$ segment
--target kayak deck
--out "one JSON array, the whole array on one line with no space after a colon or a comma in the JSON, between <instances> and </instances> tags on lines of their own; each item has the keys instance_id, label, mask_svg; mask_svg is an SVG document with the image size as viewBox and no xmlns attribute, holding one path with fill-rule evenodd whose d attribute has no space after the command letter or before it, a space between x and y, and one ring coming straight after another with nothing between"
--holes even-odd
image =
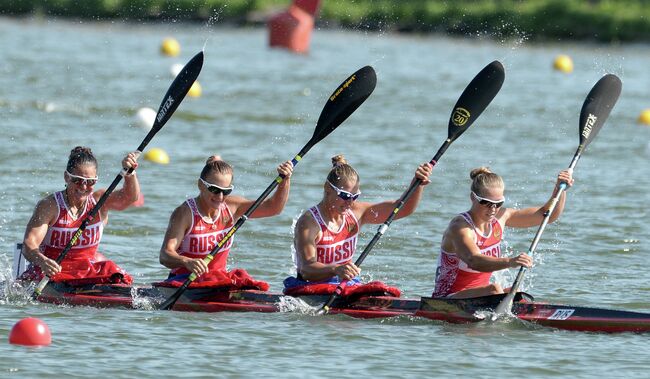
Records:
<instances>
[{"instance_id":1,"label":"kayak deck","mask_svg":"<svg viewBox=\"0 0 650 379\"><path fill-rule=\"evenodd\" d=\"M639 333L650 332L650 314L637 312L588 307L551 304L535 301L528 295L524 293L517 293L512 309L512 314L519 319L540 325L559 329L577 331L614 333L621 332L635 332ZM451 299L422 297L420 309L416 312L416 316L455 323L462 323L482 321L481 312L492 312L504 297L506 294L500 294L468 299Z\"/></svg>"},{"instance_id":2,"label":"kayak deck","mask_svg":"<svg viewBox=\"0 0 650 379\"><path fill-rule=\"evenodd\" d=\"M468 299L455 299L423 297L419 299L407 299L378 295L367 295L350 299L338 299L332 306L329 313L346 315L357 318L382 318L400 316L412 316L454 323L469 323L483 321L482 311L492 312L506 294L501 294ZM515 297L512 310L513 315L522 320L540 325L564 330L613 333L618 332L650 332L650 314L637 312L565 305L559 305L537 302L529 295L520 292ZM132 287L121 285L91 285L74 287L59 283L50 283L38 298L40 302L106 308L137 308L142 300L154 305L162 303L177 288L159 287ZM218 290L207 288L189 288L172 307L175 311L198 312L281 312L284 304L297 298L275 293L253 290ZM330 295L311 295L298 298L315 310L327 301Z\"/></svg>"}]
</instances>

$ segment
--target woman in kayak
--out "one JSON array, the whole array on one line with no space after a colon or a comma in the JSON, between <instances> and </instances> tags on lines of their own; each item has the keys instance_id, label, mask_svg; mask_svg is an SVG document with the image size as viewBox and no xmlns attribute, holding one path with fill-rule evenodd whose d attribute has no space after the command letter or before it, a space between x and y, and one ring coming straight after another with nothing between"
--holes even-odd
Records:
<instances>
[{"instance_id":1,"label":"woman in kayak","mask_svg":"<svg viewBox=\"0 0 650 379\"><path fill-rule=\"evenodd\" d=\"M199 192L197 197L188 199L175 209L172 213L159 256L160 263L171 270L168 281L184 281L191 272L198 276L196 282L219 281L226 278L222 275L225 271L228 256L233 239L229 239L208 265L203 260L228 232L234 224L250 207L255 202L238 195L231 195L234 188L233 183L234 168L218 156L210 156L207 161L197 181ZM251 214L251 218L269 217L280 214L287 201L290 188L290 179L293 168L291 160L278 165L277 172L284 177L273 195L261 203L259 207ZM238 270L246 275L243 270Z\"/></svg>"},{"instance_id":2,"label":"woman in kayak","mask_svg":"<svg viewBox=\"0 0 650 379\"><path fill-rule=\"evenodd\" d=\"M502 207L505 201L504 194L504 183L502 178L484 166L471 171L469 176L472 180L470 196L471 208L452 219L443 235L440 254L438 260L433 297L468 298L503 293L502 287L495 283L490 284L491 272L520 266L531 267L533 263L531 256L523 253L511 258L501 257L501 242L505 227L525 228L540 225L553 197L559 189L562 182L567 183L568 187L573 186L572 170L564 170L559 173L554 191L549 200L543 206L520 209ZM548 222L552 222L559 218L563 211L566 199L564 190Z\"/></svg>"},{"instance_id":3,"label":"woman in kayak","mask_svg":"<svg viewBox=\"0 0 650 379\"><path fill-rule=\"evenodd\" d=\"M393 211L396 205L395 199L376 203L357 201L361 194L359 176L355 169L347 163L342 154L332 157L333 167L326 178L322 200L299 217L294 232L294 245L296 253L297 278L290 277L285 280L285 289L313 283L335 283L352 280L359 282L360 269L352 261L356 248L357 236L362 225L383 223ZM406 217L414 212L420 200L424 186L430 183L429 176L432 170L432 164L424 163L417 168L414 180L419 179L423 182L415 191L394 219Z\"/></svg>"},{"instance_id":4,"label":"woman in kayak","mask_svg":"<svg viewBox=\"0 0 650 379\"><path fill-rule=\"evenodd\" d=\"M20 279L38 281L42 279L44 274L54 282L64 281L70 284L111 283L123 282L130 285L132 278L113 262L108 260L97 251L108 217L108 210L124 210L137 200L140 192L139 184L135 171L124 176L123 188L110 194L94 219L90 220L81 236L60 264L55 261L89 213L106 190L105 189L93 190L98 178L98 166L97 161L90 148L78 146L71 150L64 175L65 189L48 196L39 201L28 223L24 237L22 254L32 263ZM122 159L122 166L125 170L137 168L138 153L129 153Z\"/></svg>"}]
</instances>

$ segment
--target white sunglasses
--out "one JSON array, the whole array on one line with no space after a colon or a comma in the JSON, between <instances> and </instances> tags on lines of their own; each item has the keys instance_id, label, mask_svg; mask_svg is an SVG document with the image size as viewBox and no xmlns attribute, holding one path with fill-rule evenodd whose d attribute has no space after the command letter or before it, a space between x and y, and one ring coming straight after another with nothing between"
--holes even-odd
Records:
<instances>
[{"instance_id":1,"label":"white sunglasses","mask_svg":"<svg viewBox=\"0 0 650 379\"><path fill-rule=\"evenodd\" d=\"M86 185L91 187L95 185L98 181L98 177L89 177L91 178L76 175L72 174L68 171L66 170L65 172L69 177L72 183L79 185L81 184Z\"/></svg>"}]
</instances>

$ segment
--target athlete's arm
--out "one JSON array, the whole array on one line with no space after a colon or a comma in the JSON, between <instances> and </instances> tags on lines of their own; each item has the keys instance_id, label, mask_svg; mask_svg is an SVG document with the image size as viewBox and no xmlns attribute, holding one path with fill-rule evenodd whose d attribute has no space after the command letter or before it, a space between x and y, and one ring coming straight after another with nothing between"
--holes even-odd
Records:
<instances>
[{"instance_id":1,"label":"athlete's arm","mask_svg":"<svg viewBox=\"0 0 650 379\"><path fill-rule=\"evenodd\" d=\"M274 216L281 213L288 199L290 188L290 179L293 169L293 165L290 160L280 164L277 168L278 175L284 175L284 179L279 183L273 195L264 200L254 212L250 216L250 218L261 218ZM237 220L254 204L255 200L249 200L239 196L227 197L227 202L233 212L233 217Z\"/></svg>"},{"instance_id":2,"label":"athlete's arm","mask_svg":"<svg viewBox=\"0 0 650 379\"><path fill-rule=\"evenodd\" d=\"M567 169L560 172L558 176L554 190L548 201L543 205L539 207L533 207L522 209L517 209L507 208L504 217L506 226L523 228L535 226L541 224L544 218L544 213L550 208L552 200L556 195L562 182L566 182L568 187L572 186L574 182L571 170ZM549 219L549 224L558 219L563 212L566 200L566 191L563 191L554 210Z\"/></svg>"},{"instance_id":3,"label":"athlete's arm","mask_svg":"<svg viewBox=\"0 0 650 379\"><path fill-rule=\"evenodd\" d=\"M515 257L509 258L502 258L492 257L481 254L479 249L474 240L474 232L467 224L463 225L458 219L452 222L445 238L449 238L453 246L453 250L460 259L467 264L470 269L482 272L491 272L513 267L525 266L530 267L532 264L532 258L525 254L521 254Z\"/></svg>"},{"instance_id":4,"label":"athlete's arm","mask_svg":"<svg viewBox=\"0 0 650 379\"><path fill-rule=\"evenodd\" d=\"M319 238L320 230L319 226L310 214L306 213L301 216L297 222L294 233L296 254L300 255L298 271L305 280L312 281L316 281L328 279L334 276L338 276L341 281L349 280L359 275L360 269L351 262L342 265L328 264L321 263L317 261L317 255L316 242Z\"/></svg>"},{"instance_id":5,"label":"athlete's arm","mask_svg":"<svg viewBox=\"0 0 650 379\"><path fill-rule=\"evenodd\" d=\"M384 222L390 215L398 204L399 199L371 204L362 202L357 205L355 203L355 212L357 215L360 210L361 216L358 218L361 224L379 224ZM433 166L428 162L420 165L416 170L415 175L411 183L415 182L418 178L422 183L415 189L413 193L394 218L399 219L408 216L414 212L420 201L424 186L430 183L429 177L432 171Z\"/></svg>"},{"instance_id":6,"label":"athlete's arm","mask_svg":"<svg viewBox=\"0 0 650 379\"><path fill-rule=\"evenodd\" d=\"M111 193L104 204L106 210L116 210L120 211L126 209L138 199L140 192L139 182L135 170L129 175L124 176L124 183L121 189ZM134 169L138 167L137 159L140 154L132 152L125 156L122 162L122 167L128 170L128 169L132 168ZM94 192L95 199L97 200L102 196L106 189L102 189Z\"/></svg>"},{"instance_id":7,"label":"athlete's arm","mask_svg":"<svg viewBox=\"0 0 650 379\"><path fill-rule=\"evenodd\" d=\"M40 267L43 272L46 276L50 277L61 271L61 267L55 260L48 258L40 252L39 248L47 233L49 226L55 223L58 212L58 206L53 196L49 196L43 199L38 202L28 223L24 235L22 253L30 262Z\"/></svg>"},{"instance_id":8,"label":"athlete's arm","mask_svg":"<svg viewBox=\"0 0 650 379\"><path fill-rule=\"evenodd\" d=\"M159 262L166 267L172 269L182 267L199 276L208 272L208 265L201 259L185 257L177 253L184 236L191 226L192 220L192 212L185 203L175 209L170 218L168 227L164 237L163 243L159 255Z\"/></svg>"}]
</instances>

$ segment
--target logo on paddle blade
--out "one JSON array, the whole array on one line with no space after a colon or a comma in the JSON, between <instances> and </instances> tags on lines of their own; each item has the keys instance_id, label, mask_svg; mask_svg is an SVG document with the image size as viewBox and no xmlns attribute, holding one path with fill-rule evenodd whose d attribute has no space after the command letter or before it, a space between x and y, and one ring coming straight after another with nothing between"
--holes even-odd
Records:
<instances>
[{"instance_id":1,"label":"logo on paddle blade","mask_svg":"<svg viewBox=\"0 0 650 379\"><path fill-rule=\"evenodd\" d=\"M455 126L461 127L465 125L471 116L469 111L463 108L459 107L454 110L452 117L452 121Z\"/></svg>"},{"instance_id":2,"label":"logo on paddle blade","mask_svg":"<svg viewBox=\"0 0 650 379\"><path fill-rule=\"evenodd\" d=\"M356 80L356 75L352 75L347 81L338 88L330 98L330 101L334 101L341 93L343 90L350 86L351 83L355 80Z\"/></svg>"},{"instance_id":3,"label":"logo on paddle blade","mask_svg":"<svg viewBox=\"0 0 650 379\"><path fill-rule=\"evenodd\" d=\"M157 116L156 118L159 123L160 123L165 116L171 106L174 102L174 100L170 95L161 107L160 111Z\"/></svg>"},{"instance_id":4,"label":"logo on paddle blade","mask_svg":"<svg viewBox=\"0 0 650 379\"><path fill-rule=\"evenodd\" d=\"M592 129L595 124L597 120L596 116L592 114L589 114L582 132L582 136L586 139L588 139L592 131Z\"/></svg>"}]
</instances>

